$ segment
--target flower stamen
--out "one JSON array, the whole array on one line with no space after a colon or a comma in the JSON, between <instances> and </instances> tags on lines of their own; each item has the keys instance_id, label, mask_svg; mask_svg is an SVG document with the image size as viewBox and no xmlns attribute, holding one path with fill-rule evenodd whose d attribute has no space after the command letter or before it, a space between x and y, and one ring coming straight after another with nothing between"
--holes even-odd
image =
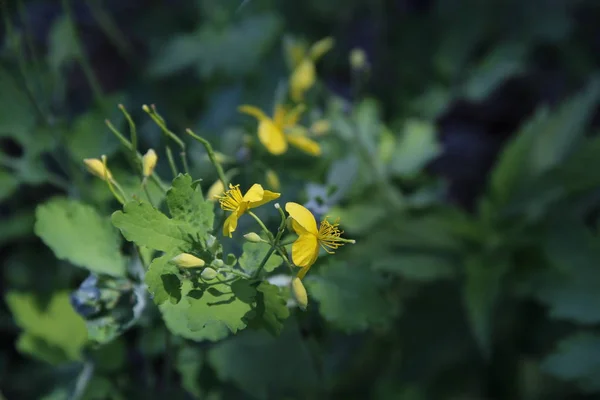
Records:
<instances>
[{"instance_id":1,"label":"flower stamen","mask_svg":"<svg viewBox=\"0 0 600 400\"><path fill-rule=\"evenodd\" d=\"M336 249L343 245L340 237L344 232L338 228L339 224L339 218L332 223L331 223L326 219L329 217L325 217L321 223L317 237L319 243L324 250L328 253L333 254L335 249Z\"/></svg>"},{"instance_id":2,"label":"flower stamen","mask_svg":"<svg viewBox=\"0 0 600 400\"><path fill-rule=\"evenodd\" d=\"M235 185L229 184L230 190L226 191L222 196L216 196L218 199L222 209L229 211L236 211L240 205L243 199L243 197L239 188L240 185Z\"/></svg>"}]
</instances>

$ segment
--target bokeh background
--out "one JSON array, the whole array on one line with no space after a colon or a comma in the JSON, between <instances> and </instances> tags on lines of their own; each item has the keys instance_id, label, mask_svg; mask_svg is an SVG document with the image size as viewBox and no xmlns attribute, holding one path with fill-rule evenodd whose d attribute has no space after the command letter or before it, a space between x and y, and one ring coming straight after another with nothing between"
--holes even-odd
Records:
<instances>
[{"instance_id":1,"label":"bokeh background","mask_svg":"<svg viewBox=\"0 0 600 400\"><path fill-rule=\"evenodd\" d=\"M599 102L600 4L594 0L161 0L0 0L2 15L0 66L0 246L2 301L0 305L0 399L126 399L140 398L280 399L363 398L386 399L600 399L600 240L598 233L600 174ZM142 104L155 104L175 132L189 127L208 138L248 184L263 179L264 164L278 173L288 200L300 198L319 214L340 214L347 235L359 241L321 264L307 284L312 304L306 314L295 310L281 337L243 335L215 344L178 342L176 352L158 315L150 316L82 361L63 360L70 349L63 329L77 324L60 310L71 307L66 296L53 303L58 311L39 316L33 308L44 309L57 292L68 293L78 288L89 273L57 258L34 232L36 207L57 195L83 200L107 216L116 208L103 183L88 176L80 160L106 153L119 169L119 143L103 123L106 118L126 130L118 104L125 104L137 122L141 145L164 150L164 136L140 108ZM325 139L325 157L315 159L294 154L282 160L248 148L246 138L255 134L255 125L235 108L249 103L270 111L290 72L285 57L295 39L312 43L328 35L335 39L335 47L316 65L319 77L310 117L329 119L332 129ZM189 143L192 173L210 185L217 178L201 146ZM364 127L362 141L349 139L344 130L350 120ZM348 56L356 48L365 52L366 63L352 66ZM402 206L393 207L386 187L394 189ZM157 169L168 177L167 163ZM251 229L252 220L239 229Z\"/></svg>"}]
</instances>

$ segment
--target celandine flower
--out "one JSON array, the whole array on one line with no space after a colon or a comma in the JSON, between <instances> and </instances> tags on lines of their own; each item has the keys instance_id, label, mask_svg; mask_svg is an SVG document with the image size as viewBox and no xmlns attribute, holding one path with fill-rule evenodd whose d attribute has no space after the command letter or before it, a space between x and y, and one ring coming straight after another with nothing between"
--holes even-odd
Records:
<instances>
[{"instance_id":1,"label":"celandine flower","mask_svg":"<svg viewBox=\"0 0 600 400\"><path fill-rule=\"evenodd\" d=\"M238 185L234 186L230 184L230 189L223 195L218 198L222 209L228 211L232 212L225 222L223 228L223 235L231 237L237 226L237 222L240 217L251 208L255 208L275 199L279 198L280 194L266 190L259 184L254 184L243 196Z\"/></svg>"},{"instance_id":2,"label":"celandine flower","mask_svg":"<svg viewBox=\"0 0 600 400\"><path fill-rule=\"evenodd\" d=\"M287 202L285 208L292 219L292 227L298 236L298 239L292 244L292 259L295 264L302 268L298 274L298 278L302 279L316 260L318 256L320 246L328 253L333 254L334 250L346 243L354 243L354 240L350 240L341 238L342 231L339 230L337 221L332 224L325 217L318 228L315 218L311 212L300 204Z\"/></svg>"},{"instance_id":3,"label":"celandine flower","mask_svg":"<svg viewBox=\"0 0 600 400\"><path fill-rule=\"evenodd\" d=\"M288 147L288 143L309 154L316 156L321 154L321 150L319 144L311 139L307 135L307 130L298 124L301 115L304 110L304 106L297 106L288 112L283 106L277 104L272 118L268 117L264 112L256 107L248 105L242 105L237 109L241 112L255 117L259 121L258 130L258 135L259 139L269 152L275 155L280 155L286 152Z\"/></svg>"},{"instance_id":4,"label":"celandine flower","mask_svg":"<svg viewBox=\"0 0 600 400\"><path fill-rule=\"evenodd\" d=\"M315 63L327 52L333 47L334 41L331 37L327 37L318 41L300 58L297 54L294 56L297 60L290 78L290 90L292 99L297 102L302 100L305 92L311 88L316 83L316 72Z\"/></svg>"},{"instance_id":5,"label":"celandine flower","mask_svg":"<svg viewBox=\"0 0 600 400\"><path fill-rule=\"evenodd\" d=\"M153 172L156 166L158 158L154 150L153 149L149 149L144 155L142 159L143 169L143 176L145 177L149 177Z\"/></svg>"}]
</instances>

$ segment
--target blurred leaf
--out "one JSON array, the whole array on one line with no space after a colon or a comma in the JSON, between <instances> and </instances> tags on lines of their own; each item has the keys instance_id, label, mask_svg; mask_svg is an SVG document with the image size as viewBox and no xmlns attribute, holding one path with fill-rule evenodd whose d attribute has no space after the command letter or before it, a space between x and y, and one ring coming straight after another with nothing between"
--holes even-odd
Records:
<instances>
[{"instance_id":1,"label":"blurred leaf","mask_svg":"<svg viewBox=\"0 0 600 400\"><path fill-rule=\"evenodd\" d=\"M267 254L271 247L269 243L257 243L245 242L243 245L243 252L238 260L240 267L249 274L255 273L263 259ZM284 261L274 251L267 261L263 269L266 272L271 272L277 268Z\"/></svg>"},{"instance_id":2,"label":"blurred leaf","mask_svg":"<svg viewBox=\"0 0 600 400\"><path fill-rule=\"evenodd\" d=\"M15 192L19 185L18 179L12 174L4 170L0 170L0 202L8 198Z\"/></svg>"},{"instance_id":3,"label":"blurred leaf","mask_svg":"<svg viewBox=\"0 0 600 400\"><path fill-rule=\"evenodd\" d=\"M422 282L426 282L453 277L455 274L454 266L452 260L444 257L433 254L421 253L396 253L390 256L373 260L372 268L375 270L392 273L410 280Z\"/></svg>"},{"instance_id":4,"label":"blurred leaf","mask_svg":"<svg viewBox=\"0 0 600 400\"><path fill-rule=\"evenodd\" d=\"M354 234L359 235L367 233L378 224L380 220L386 216L386 210L381 206L371 203L357 203L355 202L343 208L339 207L332 207L328 213L333 218L340 218L340 220L343 225L344 230L350 234Z\"/></svg>"},{"instance_id":5,"label":"blurred leaf","mask_svg":"<svg viewBox=\"0 0 600 400\"><path fill-rule=\"evenodd\" d=\"M394 157L390 166L391 172L400 176L411 177L420 172L426 165L440 154L441 150L441 146L437 141L435 128L431 123L415 120L409 120L406 123L400 140L396 146L394 153Z\"/></svg>"},{"instance_id":6,"label":"blurred leaf","mask_svg":"<svg viewBox=\"0 0 600 400\"><path fill-rule=\"evenodd\" d=\"M105 120L110 119L113 124L118 127L124 119L123 114L117 109L120 112L113 111L112 115L106 115L104 109L98 108L89 111L76 118L66 136L66 146L74 162L80 163L86 158L98 158L102 155L109 157L119 148L119 142L115 136L106 127ZM122 96L117 95L107 99L107 103L118 103L122 100ZM109 159L108 163L109 169L111 164Z\"/></svg>"},{"instance_id":7,"label":"blurred leaf","mask_svg":"<svg viewBox=\"0 0 600 400\"><path fill-rule=\"evenodd\" d=\"M56 292L46 305L42 304L32 293L12 292L7 292L5 299L17 323L24 331L19 340L19 348L35 357L39 354L44 359L50 347L64 353L65 359L53 358L46 361L55 362L81 359L81 352L87 340L87 331L83 319L77 315L71 306L68 292Z\"/></svg>"},{"instance_id":8,"label":"blurred leaf","mask_svg":"<svg viewBox=\"0 0 600 400\"><path fill-rule=\"evenodd\" d=\"M3 217L2 225L2 229L0 229L0 245L12 241L18 240L33 234L34 230L35 216L33 210L14 211L10 216Z\"/></svg>"},{"instance_id":9,"label":"blurred leaf","mask_svg":"<svg viewBox=\"0 0 600 400\"><path fill-rule=\"evenodd\" d=\"M367 269L357 267L353 268L346 264L333 262L323 266L317 273L311 271L305 280L309 295L309 308L311 298L317 300L320 304L319 309L324 318L338 328L346 332L363 331L371 327L387 327L399 311L398 305L386 299L384 295L386 282L378 274Z\"/></svg>"},{"instance_id":10,"label":"blurred leaf","mask_svg":"<svg viewBox=\"0 0 600 400\"><path fill-rule=\"evenodd\" d=\"M589 392L600 390L600 336L596 334L583 332L576 333L559 342L557 350L542 361L542 369L546 372L561 379L578 383L581 388Z\"/></svg>"},{"instance_id":11,"label":"blurred leaf","mask_svg":"<svg viewBox=\"0 0 600 400\"><path fill-rule=\"evenodd\" d=\"M219 379L232 383L251 396L261 399L270 398L284 398L285 394L293 393L304 398L315 398L315 390L317 386L318 378L308 349L300 337L297 325L289 323L281 335L276 338L259 331L248 331L230 340L219 343L209 350L208 359Z\"/></svg>"},{"instance_id":12,"label":"blurred leaf","mask_svg":"<svg viewBox=\"0 0 600 400\"><path fill-rule=\"evenodd\" d=\"M55 198L37 207L36 216L35 232L54 252L57 258L66 260L80 267L85 268L93 272L103 273L115 276L123 276L125 272L125 260L120 251L120 240L118 234L111 226L109 221L98 214L94 208L76 201L59 198Z\"/></svg>"},{"instance_id":13,"label":"blurred leaf","mask_svg":"<svg viewBox=\"0 0 600 400\"><path fill-rule=\"evenodd\" d=\"M290 313L286 305L286 300L282 295L278 287L267 282L262 281L257 287L257 294L256 299L257 305L249 325L256 328L263 327L274 336L278 336L281 332L284 326L283 322L289 317Z\"/></svg>"},{"instance_id":14,"label":"blurred leaf","mask_svg":"<svg viewBox=\"0 0 600 400\"><path fill-rule=\"evenodd\" d=\"M509 78L513 76L524 72L525 68L524 64L526 47L522 44L515 44L511 43L495 47L490 53L486 55L482 62L471 71L463 89L465 95L469 100L478 102L483 100L492 94L493 91Z\"/></svg>"},{"instance_id":15,"label":"blurred leaf","mask_svg":"<svg viewBox=\"0 0 600 400\"><path fill-rule=\"evenodd\" d=\"M73 25L67 16L61 16L55 20L50 29L48 41L49 41L48 47L49 46L47 58L48 63L51 69L58 72L66 63L73 61L78 57L78 48L76 40L76 35L73 29Z\"/></svg>"},{"instance_id":16,"label":"blurred leaf","mask_svg":"<svg viewBox=\"0 0 600 400\"><path fill-rule=\"evenodd\" d=\"M501 290L501 283L508 269L508 265L506 261L497 257L485 256L473 256L465 259L465 267L466 279L463 291L463 298L472 332L482 354L487 358L491 357L492 341L492 323L494 319L494 311L497 300Z\"/></svg>"},{"instance_id":17,"label":"blurred leaf","mask_svg":"<svg viewBox=\"0 0 600 400\"><path fill-rule=\"evenodd\" d=\"M200 373L204 364L204 352L197 348L186 346L180 349L175 362L175 366L181 377L181 381L182 387L196 399L201 399L203 393L199 383L200 379Z\"/></svg>"},{"instance_id":18,"label":"blurred leaf","mask_svg":"<svg viewBox=\"0 0 600 400\"><path fill-rule=\"evenodd\" d=\"M247 281L236 281L231 288L227 285L222 283L200 284L195 288L191 281L185 280L182 286L182 299L176 304L165 302L159 306L166 324L172 333L194 341L218 341L246 327L245 316L251 309L251 305L257 292L245 283Z\"/></svg>"},{"instance_id":19,"label":"blurred leaf","mask_svg":"<svg viewBox=\"0 0 600 400\"><path fill-rule=\"evenodd\" d=\"M36 120L32 117L35 113L33 106L30 102L25 91L19 87L11 75L4 69L0 67L0 86L2 89L0 92L0 104L3 104L0 108L0 137L6 136L13 137L16 139L23 135L28 135L36 124Z\"/></svg>"},{"instance_id":20,"label":"blurred leaf","mask_svg":"<svg viewBox=\"0 0 600 400\"><path fill-rule=\"evenodd\" d=\"M152 62L150 69L151 73L156 76L171 75L189 67L197 66L199 75L203 78L210 78L213 74L218 73L233 76L240 76L256 69L263 55L273 44L281 27L280 21L276 14L270 13L265 13L258 15L248 16L238 23L234 24L223 30L210 25L205 24L195 33L187 35L182 35L171 40Z\"/></svg>"}]
</instances>

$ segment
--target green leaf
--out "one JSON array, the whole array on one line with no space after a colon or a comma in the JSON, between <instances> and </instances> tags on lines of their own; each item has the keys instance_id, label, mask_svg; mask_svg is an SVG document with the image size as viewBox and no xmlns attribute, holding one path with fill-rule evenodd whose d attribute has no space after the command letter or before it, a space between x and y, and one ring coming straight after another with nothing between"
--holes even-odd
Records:
<instances>
[{"instance_id":1,"label":"green leaf","mask_svg":"<svg viewBox=\"0 0 600 400\"><path fill-rule=\"evenodd\" d=\"M560 342L556 351L543 360L541 367L547 373L563 380L576 382L583 390L591 392L600 390L600 336L596 334L581 332L570 336Z\"/></svg>"},{"instance_id":2,"label":"green leaf","mask_svg":"<svg viewBox=\"0 0 600 400\"><path fill-rule=\"evenodd\" d=\"M202 78L208 78L217 73L233 76L240 76L256 69L262 57L273 44L281 27L280 17L273 13L264 13L246 17L239 22L230 25L225 29L208 24L203 24L197 32L187 35L178 36L161 47L164 48L153 61L150 68L151 73L157 76L161 76L173 74L190 67L196 67L199 74Z\"/></svg>"},{"instance_id":3,"label":"green leaf","mask_svg":"<svg viewBox=\"0 0 600 400\"><path fill-rule=\"evenodd\" d=\"M297 326L290 323L279 337L275 338L261 331L247 331L234 338L215 345L209 350L208 359L220 380L233 383L240 389L249 395L257 399L274 398L285 398L286 394L293 393L300 398L318 398L316 391L318 378L312 362L309 350L301 338Z\"/></svg>"},{"instance_id":4,"label":"green leaf","mask_svg":"<svg viewBox=\"0 0 600 400\"><path fill-rule=\"evenodd\" d=\"M98 108L89 111L76 119L67 134L66 146L74 162L81 163L84 158L99 158L101 154L110 157L119 147L119 142L115 136L106 127L105 120L110 119L113 124L118 127L122 123L124 116L118 109L109 115L106 115L104 109ZM108 104L119 103L123 96L116 95L107 100Z\"/></svg>"},{"instance_id":5,"label":"green leaf","mask_svg":"<svg viewBox=\"0 0 600 400\"><path fill-rule=\"evenodd\" d=\"M202 192L194 185L191 176L181 174L173 180L172 187L168 190L166 199L172 218L179 221L185 222L195 229L195 233L201 238L204 238L208 232L212 230L214 218L214 204L203 199Z\"/></svg>"},{"instance_id":6,"label":"green leaf","mask_svg":"<svg viewBox=\"0 0 600 400\"><path fill-rule=\"evenodd\" d=\"M125 260L120 251L120 237L110 224L109 218L104 218L92 207L79 202L62 198L55 198L37 207L36 216L35 232L53 251L58 259L67 260L73 264L91 271L116 276L124 276L126 269Z\"/></svg>"},{"instance_id":7,"label":"green leaf","mask_svg":"<svg viewBox=\"0 0 600 400\"><path fill-rule=\"evenodd\" d=\"M466 308L468 320L471 326L473 334L482 354L486 357L491 356L492 336L492 324L496 302L501 289L501 282L507 271L508 264L495 257L477 256L473 256L465 260L465 267L466 279L463 290L463 300Z\"/></svg>"},{"instance_id":8,"label":"green leaf","mask_svg":"<svg viewBox=\"0 0 600 400\"><path fill-rule=\"evenodd\" d=\"M119 229L127 241L135 242L138 246L144 246L152 249L167 252L177 251L182 252L188 251L193 247L194 239L192 235L193 230L188 224L171 219L146 202L131 201L125 204L122 211L116 211L112 216L112 224Z\"/></svg>"},{"instance_id":9,"label":"green leaf","mask_svg":"<svg viewBox=\"0 0 600 400\"><path fill-rule=\"evenodd\" d=\"M175 256L170 253L161 257L155 258L150 265L145 276L145 281L148 287L148 291L152 294L154 302L158 305L168 300L175 304L181 300L181 286L182 284L179 269L173 264L168 262Z\"/></svg>"},{"instance_id":10,"label":"green leaf","mask_svg":"<svg viewBox=\"0 0 600 400\"><path fill-rule=\"evenodd\" d=\"M73 26L67 15L56 19L51 28L49 34L49 46L47 60L51 69L57 72L67 63L75 60L78 55L78 48L76 40L76 36L73 30Z\"/></svg>"},{"instance_id":11,"label":"green leaf","mask_svg":"<svg viewBox=\"0 0 600 400\"><path fill-rule=\"evenodd\" d=\"M3 170L0 170L0 202L8 198L15 192L19 185L19 182L15 175Z\"/></svg>"},{"instance_id":12,"label":"green leaf","mask_svg":"<svg viewBox=\"0 0 600 400\"><path fill-rule=\"evenodd\" d=\"M56 292L45 306L33 293L12 292L6 293L5 300L18 326L25 331L19 339L19 348L35 357L39 355L36 351L40 350L39 356L47 361L56 362L81 359L81 352L87 341L87 332L84 320L75 312L71 306L68 292ZM60 358L61 353L65 356L64 360Z\"/></svg>"},{"instance_id":13,"label":"green leaf","mask_svg":"<svg viewBox=\"0 0 600 400\"><path fill-rule=\"evenodd\" d=\"M437 142L435 126L431 123L417 120L410 120L406 122L401 138L396 146L393 159L390 167L391 173L404 177L412 177L421 172L426 165L440 154L441 150L441 145Z\"/></svg>"},{"instance_id":14,"label":"green leaf","mask_svg":"<svg viewBox=\"0 0 600 400\"><path fill-rule=\"evenodd\" d=\"M452 260L444 256L426 253L397 253L392 256L374 260L372 266L373 270L392 273L410 280L421 282L430 282L435 280L451 278L455 275L454 264Z\"/></svg>"},{"instance_id":15,"label":"green leaf","mask_svg":"<svg viewBox=\"0 0 600 400\"><path fill-rule=\"evenodd\" d=\"M260 264L271 248L270 244L266 243L257 243L245 242L243 245L243 252L238 261L241 268L249 274L254 273L258 268ZM265 272L271 272L277 268L284 261L274 251L267 261L263 269Z\"/></svg>"},{"instance_id":16,"label":"green leaf","mask_svg":"<svg viewBox=\"0 0 600 400\"><path fill-rule=\"evenodd\" d=\"M316 273L312 271L304 280L309 294L309 308L311 297L320 303L320 311L324 318L337 327L347 332L364 331L371 327L387 327L391 321L399 312L397 304L390 302L384 297L385 281L377 274L365 268L349 268L347 264L333 262L324 266Z\"/></svg>"},{"instance_id":17,"label":"green leaf","mask_svg":"<svg viewBox=\"0 0 600 400\"><path fill-rule=\"evenodd\" d=\"M181 381L182 387L196 399L201 399L203 393L199 383L200 379L200 373L204 364L204 354L202 350L194 347L186 346L181 348L177 355L175 366L181 377Z\"/></svg>"},{"instance_id":18,"label":"green leaf","mask_svg":"<svg viewBox=\"0 0 600 400\"><path fill-rule=\"evenodd\" d=\"M241 280L234 282L231 287L215 280L209 284L199 283L195 285L187 279L182 286L182 299L176 304L165 302L159 306L166 324L170 331L185 338L197 341L217 341L247 327L246 316L252 309L252 304L255 300L256 290L248 285L247 281Z\"/></svg>"},{"instance_id":19,"label":"green leaf","mask_svg":"<svg viewBox=\"0 0 600 400\"><path fill-rule=\"evenodd\" d=\"M256 299L257 305L249 325L255 328L263 327L275 337L280 334L284 326L283 322L289 317L290 313L286 305L286 300L282 295L278 287L267 282L263 281L256 287L257 293Z\"/></svg>"}]
</instances>

